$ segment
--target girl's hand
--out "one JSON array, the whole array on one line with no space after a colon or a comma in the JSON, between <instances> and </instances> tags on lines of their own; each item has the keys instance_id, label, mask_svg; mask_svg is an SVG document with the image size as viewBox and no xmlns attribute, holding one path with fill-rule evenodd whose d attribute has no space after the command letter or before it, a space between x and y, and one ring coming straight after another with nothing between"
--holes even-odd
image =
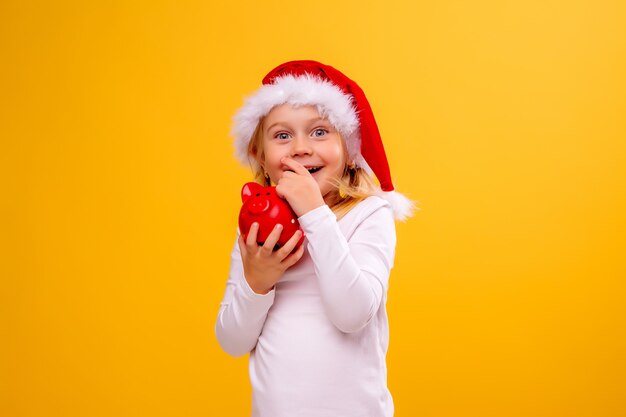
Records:
<instances>
[{"instance_id":1,"label":"girl's hand","mask_svg":"<svg viewBox=\"0 0 626 417\"><path fill-rule=\"evenodd\" d=\"M324 205L325 203L318 184L305 167L296 161L288 157L281 158L282 163L295 171L284 171L282 176L278 181L276 187L276 191L279 197L285 198L298 217L299 217L311 210Z\"/></svg>"},{"instance_id":2,"label":"girl's hand","mask_svg":"<svg viewBox=\"0 0 626 417\"><path fill-rule=\"evenodd\" d=\"M244 271L244 275L251 289L258 294L266 294L270 291L286 270L297 262L302 256L304 252L304 245L302 245L293 253L291 253L303 233L298 229L291 238L277 251L273 251L282 231L282 225L276 225L262 246L257 244L258 223L253 223L248 234L246 242L241 235L238 242L241 253Z\"/></svg>"}]
</instances>

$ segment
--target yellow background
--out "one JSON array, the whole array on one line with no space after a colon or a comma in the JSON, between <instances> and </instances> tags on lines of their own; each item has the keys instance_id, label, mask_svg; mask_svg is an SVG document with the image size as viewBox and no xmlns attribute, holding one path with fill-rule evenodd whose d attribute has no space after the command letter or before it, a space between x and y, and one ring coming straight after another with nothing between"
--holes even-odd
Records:
<instances>
[{"instance_id":1,"label":"yellow background","mask_svg":"<svg viewBox=\"0 0 626 417\"><path fill-rule=\"evenodd\" d=\"M314 59L337 67L360 84L371 102L382 133L397 190L418 201L422 210L409 222L397 224L398 244L388 301L391 335L387 368L397 416L591 416L626 416L625 254L626 250L626 4L622 1L344 1L194 1L25 2L4 0L0 5L0 114L2 209L0 416L247 416L251 407L246 357L232 358L219 349L213 328L228 272L229 253L234 243L241 185L251 178L247 169L237 164L228 134L233 113L271 67L291 59Z\"/></svg>"}]
</instances>

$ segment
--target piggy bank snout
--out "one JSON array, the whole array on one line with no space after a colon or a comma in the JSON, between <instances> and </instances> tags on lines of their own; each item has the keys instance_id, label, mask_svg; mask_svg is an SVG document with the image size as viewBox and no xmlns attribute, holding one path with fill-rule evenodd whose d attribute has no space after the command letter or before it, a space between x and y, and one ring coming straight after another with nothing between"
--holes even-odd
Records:
<instances>
[{"instance_id":1,"label":"piggy bank snout","mask_svg":"<svg viewBox=\"0 0 626 417\"><path fill-rule=\"evenodd\" d=\"M270 207L270 203L268 199L262 198L264 199L255 199L251 201L248 205L248 211L254 214L259 214L266 211Z\"/></svg>"}]
</instances>

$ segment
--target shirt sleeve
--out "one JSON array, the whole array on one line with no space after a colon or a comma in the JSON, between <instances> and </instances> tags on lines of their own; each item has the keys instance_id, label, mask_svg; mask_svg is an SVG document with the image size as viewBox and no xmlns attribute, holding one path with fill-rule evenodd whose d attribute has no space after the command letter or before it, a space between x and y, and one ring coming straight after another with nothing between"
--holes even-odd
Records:
<instances>
[{"instance_id":1,"label":"shirt sleeve","mask_svg":"<svg viewBox=\"0 0 626 417\"><path fill-rule=\"evenodd\" d=\"M328 317L338 329L346 333L358 331L367 325L376 313L386 297L390 272L393 266L396 242L395 223L390 205L386 204L377 208L362 219L348 241L340 229L335 216L331 209L326 205L319 207L304 214L298 219L308 239L308 248L319 282L321 295Z\"/></svg>"},{"instance_id":2,"label":"shirt sleeve","mask_svg":"<svg viewBox=\"0 0 626 417\"><path fill-rule=\"evenodd\" d=\"M230 269L225 292L220 307L215 327L216 336L222 349L233 356L240 356L249 352L255 347L269 310L273 303L275 294L274 289L264 295L255 293L250 287L245 278L240 250L237 241L240 235L238 230L236 241L231 253Z\"/></svg>"}]
</instances>

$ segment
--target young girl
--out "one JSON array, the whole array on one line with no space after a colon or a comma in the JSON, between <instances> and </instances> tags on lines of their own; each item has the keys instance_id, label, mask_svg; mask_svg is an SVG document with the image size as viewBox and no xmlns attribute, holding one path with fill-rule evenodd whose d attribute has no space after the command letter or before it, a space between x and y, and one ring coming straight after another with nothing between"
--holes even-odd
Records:
<instances>
[{"instance_id":1,"label":"young girl","mask_svg":"<svg viewBox=\"0 0 626 417\"><path fill-rule=\"evenodd\" d=\"M390 417L394 411L392 398L387 386L386 355L389 339L386 306L389 275L394 262L396 240L394 219L401 220L411 215L414 203L394 191L382 142L372 111L363 92L356 83L334 68L314 61L291 61L276 67L263 80L263 86L245 102L234 118L233 134L240 162L250 163L257 181L265 185L276 185L277 194L288 202L296 214L306 237L302 246L293 251L301 236L298 230L280 250L272 251L281 233L280 225L275 228L261 247L256 242L258 225L252 227L245 242L239 232L231 254L230 272L215 328L218 341L224 350L235 357L249 353L249 372L252 389L252 416L257 417L326 417L352 416ZM381 188L372 180L371 172L376 175Z\"/></svg>"}]
</instances>

